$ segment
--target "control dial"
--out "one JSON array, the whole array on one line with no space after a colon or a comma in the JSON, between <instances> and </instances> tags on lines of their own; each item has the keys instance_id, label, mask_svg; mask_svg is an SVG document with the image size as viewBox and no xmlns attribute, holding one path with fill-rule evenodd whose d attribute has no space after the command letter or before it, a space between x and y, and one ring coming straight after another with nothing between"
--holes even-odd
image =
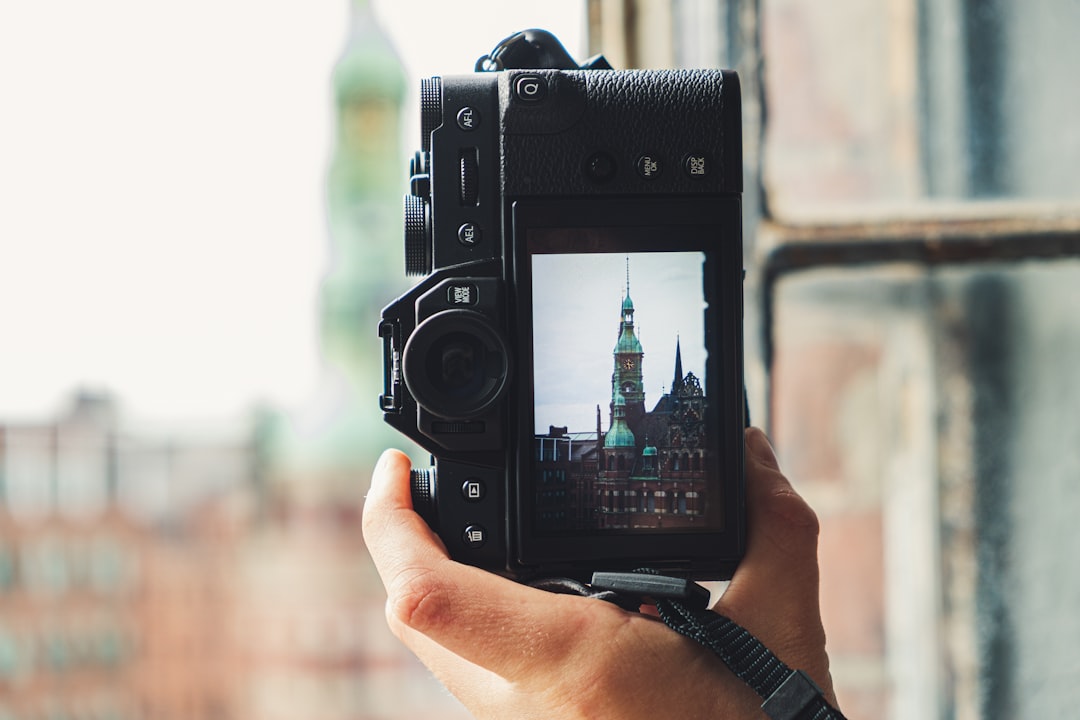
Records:
<instances>
[{"instance_id":1,"label":"control dial","mask_svg":"<svg viewBox=\"0 0 1080 720\"><path fill-rule=\"evenodd\" d=\"M466 148L461 151L459 159L460 177L460 189L459 198L461 206L472 207L478 205L479 191L479 172L476 148Z\"/></svg>"},{"instance_id":2,"label":"control dial","mask_svg":"<svg viewBox=\"0 0 1080 720\"><path fill-rule=\"evenodd\" d=\"M421 79L420 100L421 122L421 147L424 152L429 152L431 148L431 133L442 124L442 96L441 77L429 77Z\"/></svg>"},{"instance_id":3,"label":"control dial","mask_svg":"<svg viewBox=\"0 0 1080 720\"><path fill-rule=\"evenodd\" d=\"M421 516L430 527L436 528L436 480L434 467L424 469L412 469L410 473L410 486L413 508L415 512Z\"/></svg>"},{"instance_id":4,"label":"control dial","mask_svg":"<svg viewBox=\"0 0 1080 720\"><path fill-rule=\"evenodd\" d=\"M405 255L405 274L412 276L429 274L432 268L432 232L430 206L428 199L414 195L406 195L404 199L404 233Z\"/></svg>"},{"instance_id":5,"label":"control dial","mask_svg":"<svg viewBox=\"0 0 1080 720\"><path fill-rule=\"evenodd\" d=\"M428 170L429 158L429 153L421 151L417 151L409 164L410 188L410 193L413 195L430 198L430 175Z\"/></svg>"}]
</instances>

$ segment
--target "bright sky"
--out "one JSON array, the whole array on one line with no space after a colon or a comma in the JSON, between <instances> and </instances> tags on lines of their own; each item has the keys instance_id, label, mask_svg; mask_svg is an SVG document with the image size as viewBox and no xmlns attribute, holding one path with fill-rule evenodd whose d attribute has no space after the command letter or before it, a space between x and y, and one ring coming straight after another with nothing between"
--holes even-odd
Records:
<instances>
[{"instance_id":1,"label":"bright sky","mask_svg":"<svg viewBox=\"0 0 1080 720\"><path fill-rule=\"evenodd\" d=\"M261 398L287 406L303 403L319 374L316 303L327 243L323 189L331 136L329 74L346 36L348 1L195 0L163 3L138 0L54 0L0 5L0 421L51 419L75 388L107 389L119 396L129 416L164 421L236 417ZM583 0L547 0L543 3L471 0L467 7L442 0L376 0L376 8L413 76L470 72L475 59L505 35L527 26L547 27L561 37L572 52L582 56Z\"/></svg>"},{"instance_id":2,"label":"bright sky","mask_svg":"<svg viewBox=\"0 0 1080 720\"><path fill-rule=\"evenodd\" d=\"M703 253L533 255L535 430L543 434L551 426L567 426L571 432L594 431L596 406L601 405L602 429L607 430L615 345L618 339L626 280L626 262L629 258L630 296L634 305L635 332L644 352L642 367L648 411L672 385L677 337L680 345L684 373L692 372L705 384L705 364L702 269Z\"/></svg>"}]
</instances>

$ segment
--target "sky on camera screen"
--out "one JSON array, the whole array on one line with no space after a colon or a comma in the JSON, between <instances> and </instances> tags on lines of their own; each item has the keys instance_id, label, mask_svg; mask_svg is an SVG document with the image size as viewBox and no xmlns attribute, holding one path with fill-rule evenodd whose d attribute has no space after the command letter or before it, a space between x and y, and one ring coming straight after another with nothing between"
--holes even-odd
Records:
<instances>
[{"instance_id":1,"label":"sky on camera screen","mask_svg":"<svg viewBox=\"0 0 1080 720\"><path fill-rule=\"evenodd\" d=\"M596 407L600 405L602 430L607 431L615 346L620 335L621 311L629 274L629 294L634 306L635 332L642 346L646 410L651 410L662 395L670 389L674 373L677 338L681 349L683 374L693 372L705 388L704 295L702 277L705 255L701 252L652 252L634 253L536 254L532 255L534 368L534 427L537 434L546 434L550 426L567 427L570 432L587 432L596 430Z\"/></svg>"}]
</instances>

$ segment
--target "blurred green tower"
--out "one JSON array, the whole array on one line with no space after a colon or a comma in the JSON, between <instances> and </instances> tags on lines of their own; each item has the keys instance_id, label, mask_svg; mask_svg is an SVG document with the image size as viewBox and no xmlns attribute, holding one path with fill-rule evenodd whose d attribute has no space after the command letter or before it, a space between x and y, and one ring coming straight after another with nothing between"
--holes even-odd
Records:
<instances>
[{"instance_id":1,"label":"blurred green tower","mask_svg":"<svg viewBox=\"0 0 1080 720\"><path fill-rule=\"evenodd\" d=\"M332 74L335 131L328 171L326 191L329 245L319 304L322 371L317 390L301 408L289 413L263 407L256 415L254 437L262 498L268 493L295 502L318 504L350 496L358 483L365 483L379 451L390 445L402 446L402 438L383 422L377 399L382 389L382 349L377 330L381 308L404 290L402 195L405 186L407 163L401 152L401 119L406 83L402 63L374 16L369 0L351 0L351 18L346 44Z\"/></svg>"},{"instance_id":2,"label":"blurred green tower","mask_svg":"<svg viewBox=\"0 0 1080 720\"><path fill-rule=\"evenodd\" d=\"M405 289L401 198L405 185L407 164L401 148L401 115L406 94L406 76L398 55L377 22L369 0L352 0L348 40L333 72L336 130L327 184L329 238L328 269L321 289L321 339L327 379L321 393L339 396L322 398L328 411L319 444L320 460L338 465L370 467L380 450L400 437L383 424L377 398L382 388L382 359L377 327L381 308Z\"/></svg>"}]
</instances>

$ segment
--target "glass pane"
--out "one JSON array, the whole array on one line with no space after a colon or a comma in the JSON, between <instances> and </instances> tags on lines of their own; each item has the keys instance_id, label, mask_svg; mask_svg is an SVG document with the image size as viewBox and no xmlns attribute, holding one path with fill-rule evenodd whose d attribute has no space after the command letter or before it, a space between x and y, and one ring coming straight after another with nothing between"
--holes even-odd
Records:
<instances>
[{"instance_id":1,"label":"glass pane","mask_svg":"<svg viewBox=\"0 0 1080 720\"><path fill-rule=\"evenodd\" d=\"M1067 717L1080 700L1073 674L1080 622L1074 609L1080 605L1080 534L1074 528L1079 507L1080 421L1075 409L1080 401L1080 330L1072 311L1080 302L1080 261L959 267L935 270L899 265L849 270L825 269L788 276L777 285L772 407L775 440L782 464L821 516L822 602L841 706L850 717L913 718Z\"/></svg>"},{"instance_id":2,"label":"glass pane","mask_svg":"<svg viewBox=\"0 0 1080 720\"><path fill-rule=\"evenodd\" d=\"M1072 121L1080 112L1080 92L1073 76L1080 63L1080 47L1071 36L1080 24L1080 5L1072 0L1050 0L1042 3L974 2L966 0L892 0L884 4L844 0L829 3L765 0L761 5L767 117L764 170L772 210L784 221L834 215L840 210L883 208L894 210L929 200L987 198L1059 201L1080 200L1080 125Z\"/></svg>"}]
</instances>

